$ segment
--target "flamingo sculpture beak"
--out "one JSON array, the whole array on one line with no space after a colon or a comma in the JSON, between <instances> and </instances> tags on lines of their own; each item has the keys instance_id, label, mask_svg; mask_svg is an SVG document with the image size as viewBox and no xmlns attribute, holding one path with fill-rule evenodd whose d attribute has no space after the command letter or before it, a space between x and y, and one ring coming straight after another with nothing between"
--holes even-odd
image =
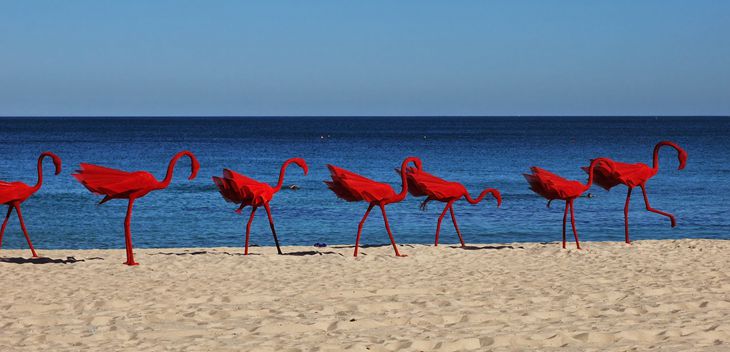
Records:
<instances>
[{"instance_id":1,"label":"flamingo sculpture beak","mask_svg":"<svg viewBox=\"0 0 730 352\"><path fill-rule=\"evenodd\" d=\"M191 153L190 157L191 161L191 173L188 179L191 180L195 179L199 170L200 166L200 165L196 157L194 157Z\"/></svg>"},{"instance_id":2,"label":"flamingo sculpture beak","mask_svg":"<svg viewBox=\"0 0 730 352\"><path fill-rule=\"evenodd\" d=\"M41 161L40 160L46 157L51 157L54 165L55 167L55 175L56 175L60 174L62 166L62 162L60 157L53 153L48 151L42 152L39 158L39 162Z\"/></svg>"},{"instance_id":3,"label":"flamingo sculpture beak","mask_svg":"<svg viewBox=\"0 0 730 352\"><path fill-rule=\"evenodd\" d=\"M500 207L502 203L502 198L500 192L495 190L492 194L497 201L497 207Z\"/></svg>"},{"instance_id":4,"label":"flamingo sculpture beak","mask_svg":"<svg viewBox=\"0 0 730 352\"><path fill-rule=\"evenodd\" d=\"M408 157L406 160L413 162L416 167L416 168L418 171L422 171L422 163L419 157Z\"/></svg>"},{"instance_id":5,"label":"flamingo sculpture beak","mask_svg":"<svg viewBox=\"0 0 730 352\"><path fill-rule=\"evenodd\" d=\"M307 175L309 170L307 165L306 162L302 161L302 163L303 164L299 165L303 170L304 175Z\"/></svg>"},{"instance_id":6,"label":"flamingo sculpture beak","mask_svg":"<svg viewBox=\"0 0 730 352\"><path fill-rule=\"evenodd\" d=\"M53 153L52 157L55 168L55 175L59 175L61 173L62 167L62 162L60 158L54 154Z\"/></svg>"},{"instance_id":7,"label":"flamingo sculpture beak","mask_svg":"<svg viewBox=\"0 0 730 352\"><path fill-rule=\"evenodd\" d=\"M309 170L308 166L305 160L301 158L292 158L288 160L288 162L292 162L299 166L303 171L304 175L307 175Z\"/></svg>"},{"instance_id":8,"label":"flamingo sculpture beak","mask_svg":"<svg viewBox=\"0 0 730 352\"><path fill-rule=\"evenodd\" d=\"M682 149L682 150L679 151L678 156L678 160L680 164L678 168L678 170L682 170L685 168L688 155L687 156L687 152Z\"/></svg>"}]
</instances>

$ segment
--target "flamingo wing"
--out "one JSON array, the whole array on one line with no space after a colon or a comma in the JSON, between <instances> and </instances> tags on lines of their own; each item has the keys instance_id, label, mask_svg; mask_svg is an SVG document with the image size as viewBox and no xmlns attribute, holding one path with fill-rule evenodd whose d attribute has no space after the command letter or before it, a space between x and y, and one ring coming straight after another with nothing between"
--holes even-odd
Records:
<instances>
[{"instance_id":1,"label":"flamingo wing","mask_svg":"<svg viewBox=\"0 0 730 352\"><path fill-rule=\"evenodd\" d=\"M389 185L375 181L345 169L337 167L333 165L327 165L330 170L332 181L325 181L325 184L340 198L350 202L357 201L377 202L388 198L394 195L393 189Z\"/></svg>"},{"instance_id":2,"label":"flamingo wing","mask_svg":"<svg viewBox=\"0 0 730 352\"><path fill-rule=\"evenodd\" d=\"M594 168L594 182L603 188L609 190L616 185L623 184L633 188L645 182L654 175L654 170L645 164L641 163L628 164L630 163L617 162L609 159L606 161L600 161ZM581 167L588 174L589 167Z\"/></svg>"},{"instance_id":3,"label":"flamingo wing","mask_svg":"<svg viewBox=\"0 0 730 352\"><path fill-rule=\"evenodd\" d=\"M156 181L152 175L146 172L129 172L86 163L80 163L81 169L72 175L89 190L94 193L106 196L102 203L113 198L126 198L132 193L149 187L152 182Z\"/></svg>"},{"instance_id":4,"label":"flamingo wing","mask_svg":"<svg viewBox=\"0 0 730 352\"><path fill-rule=\"evenodd\" d=\"M532 174L522 174L530 185L530 189L549 200L558 199L565 199L578 196L583 192L583 185L576 181L566 179L558 175L538 167L531 167Z\"/></svg>"},{"instance_id":5,"label":"flamingo wing","mask_svg":"<svg viewBox=\"0 0 730 352\"><path fill-rule=\"evenodd\" d=\"M14 183L5 182L0 180L0 204L4 204L14 200L18 198L18 193L17 188Z\"/></svg>"},{"instance_id":6,"label":"flamingo wing","mask_svg":"<svg viewBox=\"0 0 730 352\"><path fill-rule=\"evenodd\" d=\"M221 194L226 201L239 204L242 203L249 205L257 204L262 201L268 200L272 192L272 188L267 184L242 175L229 169L224 169L223 173L223 177L212 177L218 187Z\"/></svg>"},{"instance_id":7,"label":"flamingo wing","mask_svg":"<svg viewBox=\"0 0 730 352\"><path fill-rule=\"evenodd\" d=\"M412 168L407 168L408 191L414 196L427 196L433 199L445 199L457 197L463 195L464 187L459 183L445 180L429 173Z\"/></svg>"}]
</instances>

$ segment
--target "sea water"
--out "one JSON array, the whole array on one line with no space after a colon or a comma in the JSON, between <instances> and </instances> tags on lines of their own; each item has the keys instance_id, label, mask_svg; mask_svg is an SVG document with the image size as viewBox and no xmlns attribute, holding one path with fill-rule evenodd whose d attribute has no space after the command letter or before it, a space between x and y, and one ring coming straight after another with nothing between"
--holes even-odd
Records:
<instances>
[{"instance_id":1,"label":"sea water","mask_svg":"<svg viewBox=\"0 0 730 352\"><path fill-rule=\"evenodd\" d=\"M145 170L162 179L171 156L182 149L193 151L202 165L197 178L189 182L189 161L181 158L170 186L136 201L131 225L135 247L189 247L242 246L249 207L240 215L233 212L238 206L224 201L210 178L226 168L275 185L282 162L291 157L305 158L311 170L306 177L294 164L288 169L284 185L298 185L298 190L281 190L270 204L282 245L353 244L358 224L368 205L361 203L349 203L335 197L322 181L329 179L326 164L333 164L389 184L398 192L402 183L395 170L406 156L420 156L425 170L445 179L462 182L474 197L486 186L500 189L504 202L499 209L491 197L474 206L462 200L453 205L464 239L472 243L560 240L564 202L556 201L547 209L546 200L531 192L523 176L533 164L584 183L588 176L579 168L600 155L626 162L642 162L651 165L653 146L661 140L675 141L689 153L686 169L679 171L676 152L670 148L661 149L659 173L646 184L652 207L675 214L678 226L672 229L668 218L646 211L639 188L633 192L630 219L632 239L730 238L730 160L728 150L730 119L694 117L327 117L199 118L0 118L0 180L35 184L37 156L48 149L63 158L63 172L54 177L50 161L45 163L43 188L22 205L25 221L36 248L122 248L126 200L114 200L98 206L101 197L90 193L71 176L81 161L129 171ZM623 241L623 212L626 188L620 185L608 192L596 186L589 191L594 197L575 200L576 222L582 241ZM386 206L395 239L401 243L432 243L438 217L444 204L432 201L424 212L418 209L421 200L408 196L403 202ZM388 243L380 211L373 211L363 228L363 244ZM265 212L258 211L252 227L252 244L273 245ZM3 248L27 248L16 215L12 215L3 242ZM458 240L448 216L442 224L441 243L454 243Z\"/></svg>"}]
</instances>

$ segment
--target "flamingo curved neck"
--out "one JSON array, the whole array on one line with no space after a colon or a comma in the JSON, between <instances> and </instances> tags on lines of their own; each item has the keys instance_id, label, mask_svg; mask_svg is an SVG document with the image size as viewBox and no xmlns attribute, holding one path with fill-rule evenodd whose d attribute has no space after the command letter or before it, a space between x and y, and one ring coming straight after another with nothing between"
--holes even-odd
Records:
<instances>
[{"instance_id":1,"label":"flamingo curved neck","mask_svg":"<svg viewBox=\"0 0 730 352\"><path fill-rule=\"evenodd\" d=\"M490 192L486 189L479 194L479 196L475 199L474 200L466 189L464 195L466 200L471 204L477 204L483 200L483 198Z\"/></svg>"},{"instance_id":2,"label":"flamingo curved neck","mask_svg":"<svg viewBox=\"0 0 730 352\"><path fill-rule=\"evenodd\" d=\"M276 192L280 191L283 185L283 183L287 167L292 163L295 161L291 160L286 160L282 165L280 169L280 172L278 180L276 185L274 188L274 192Z\"/></svg>"},{"instance_id":3,"label":"flamingo curved neck","mask_svg":"<svg viewBox=\"0 0 730 352\"><path fill-rule=\"evenodd\" d=\"M40 189L42 185L43 181L43 170L42 163L43 159L47 156L43 154L38 158L37 165L37 181L35 185L33 187L34 192Z\"/></svg>"},{"instance_id":4,"label":"flamingo curved neck","mask_svg":"<svg viewBox=\"0 0 730 352\"><path fill-rule=\"evenodd\" d=\"M594 170L598 163L606 160L607 159L601 157L593 160L592 161L589 167L588 178L588 179L585 185L585 190L589 189L592 185L594 178Z\"/></svg>"},{"instance_id":5,"label":"flamingo curved neck","mask_svg":"<svg viewBox=\"0 0 730 352\"><path fill-rule=\"evenodd\" d=\"M401 190L392 200L392 202L399 202L403 200L407 196L408 188L407 176L406 167L407 163L405 161L402 165L400 173L401 175L401 179L402 185Z\"/></svg>"},{"instance_id":6,"label":"flamingo curved neck","mask_svg":"<svg viewBox=\"0 0 730 352\"><path fill-rule=\"evenodd\" d=\"M667 146L671 147L677 151L677 153L681 155L682 151L677 145L671 142L669 142L664 141L656 144L653 153L653 164L652 166L653 170L657 171L659 167L659 152L662 147Z\"/></svg>"},{"instance_id":7,"label":"flamingo curved neck","mask_svg":"<svg viewBox=\"0 0 730 352\"><path fill-rule=\"evenodd\" d=\"M420 160L414 157L407 157L402 163L400 170L402 186L401 191L397 194L395 196L390 202L399 202L406 198L408 192L407 171L407 167L410 162L412 162L416 165L416 169L420 171L421 169Z\"/></svg>"},{"instance_id":8,"label":"flamingo curved neck","mask_svg":"<svg viewBox=\"0 0 730 352\"><path fill-rule=\"evenodd\" d=\"M486 196L486 195L490 194L494 197L497 202L497 207L501 206L501 196L500 192L496 189L492 188L485 188L479 195L476 199L473 199L468 192L465 190L464 196L467 201L471 204L477 204L483 200Z\"/></svg>"},{"instance_id":9,"label":"flamingo curved neck","mask_svg":"<svg viewBox=\"0 0 730 352\"><path fill-rule=\"evenodd\" d=\"M189 156L192 161L192 156L187 152L179 152L171 159L168 165L166 175L164 179L160 183L159 188L166 188L170 183L172 179L174 172L174 168L177 162L181 157L185 156Z\"/></svg>"}]
</instances>

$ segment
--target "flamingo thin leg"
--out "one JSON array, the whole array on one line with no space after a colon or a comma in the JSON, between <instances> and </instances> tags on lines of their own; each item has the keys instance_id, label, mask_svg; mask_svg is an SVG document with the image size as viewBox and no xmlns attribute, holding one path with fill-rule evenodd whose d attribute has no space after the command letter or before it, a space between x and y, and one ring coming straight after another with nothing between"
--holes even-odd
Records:
<instances>
[{"instance_id":1,"label":"flamingo thin leg","mask_svg":"<svg viewBox=\"0 0 730 352\"><path fill-rule=\"evenodd\" d=\"M276 233L273 220L271 213L269 204L265 203L264 205L268 218L270 226L277 249L278 254L282 254L279 243Z\"/></svg>"},{"instance_id":2,"label":"flamingo thin leg","mask_svg":"<svg viewBox=\"0 0 730 352\"><path fill-rule=\"evenodd\" d=\"M26 228L20 207L17 203L14 207L18 216L22 230L32 253L32 257L38 257L38 256L33 246Z\"/></svg>"},{"instance_id":3,"label":"flamingo thin leg","mask_svg":"<svg viewBox=\"0 0 730 352\"><path fill-rule=\"evenodd\" d=\"M675 227L676 226L676 222L675 218L672 214L655 209L650 206L644 184L640 185L640 186L642 190L644 200L646 207L647 210L651 212L657 213L664 216L669 217L671 221L671 227Z\"/></svg>"},{"instance_id":4,"label":"flamingo thin leg","mask_svg":"<svg viewBox=\"0 0 730 352\"><path fill-rule=\"evenodd\" d=\"M2 241L5 230L10 216L12 212L13 207L9 205L8 208L7 214L5 218L1 228L0 229L0 249L2 245Z\"/></svg>"},{"instance_id":5,"label":"flamingo thin leg","mask_svg":"<svg viewBox=\"0 0 730 352\"><path fill-rule=\"evenodd\" d=\"M361 233L364 223L375 204L370 204L368 208L360 222L358 226L358 230L356 240L354 252L354 256L357 257L358 253L359 243Z\"/></svg>"},{"instance_id":6,"label":"flamingo thin leg","mask_svg":"<svg viewBox=\"0 0 730 352\"><path fill-rule=\"evenodd\" d=\"M460 241L462 247L466 246L463 240L463 239L458 226L456 220L453 208L453 202L450 202L448 207L449 207L450 212L453 224Z\"/></svg>"},{"instance_id":7,"label":"flamingo thin leg","mask_svg":"<svg viewBox=\"0 0 730 352\"><path fill-rule=\"evenodd\" d=\"M572 229L577 247L577 249L581 249L580 246L578 235L575 224L574 213L574 204L572 198L569 202L570 210L571 223Z\"/></svg>"},{"instance_id":8,"label":"flamingo thin leg","mask_svg":"<svg viewBox=\"0 0 730 352\"><path fill-rule=\"evenodd\" d=\"M245 246L244 255L248 255L249 242L250 234L250 230L251 226L257 207L252 207L252 208L249 219L246 226Z\"/></svg>"},{"instance_id":9,"label":"flamingo thin leg","mask_svg":"<svg viewBox=\"0 0 730 352\"><path fill-rule=\"evenodd\" d=\"M629 208L630 198L632 193L633 187L628 187L627 197L626 198L624 211L625 225L625 242L630 245L629 228L628 218Z\"/></svg>"},{"instance_id":10,"label":"flamingo thin leg","mask_svg":"<svg viewBox=\"0 0 730 352\"><path fill-rule=\"evenodd\" d=\"M395 252L395 255L399 257L404 256L406 256L399 253L398 249L393 236L390 229L389 224L384 206L381 203L380 207L383 217L386 229Z\"/></svg>"},{"instance_id":11,"label":"flamingo thin leg","mask_svg":"<svg viewBox=\"0 0 730 352\"><path fill-rule=\"evenodd\" d=\"M449 204L451 203L448 203L443 210L439 218L438 219L434 245L437 246L438 246L439 240L440 229L442 221L446 213L449 208Z\"/></svg>"},{"instance_id":12,"label":"flamingo thin leg","mask_svg":"<svg viewBox=\"0 0 730 352\"><path fill-rule=\"evenodd\" d=\"M134 261L133 248L131 236L131 223L132 211L134 202L134 198L130 198L128 204L125 220L125 244L126 250L127 260L124 264L132 266L140 265Z\"/></svg>"},{"instance_id":13,"label":"flamingo thin leg","mask_svg":"<svg viewBox=\"0 0 730 352\"><path fill-rule=\"evenodd\" d=\"M566 224L568 213L569 204L567 200L565 206L563 221L562 234L562 248L565 249L566 247Z\"/></svg>"}]
</instances>

